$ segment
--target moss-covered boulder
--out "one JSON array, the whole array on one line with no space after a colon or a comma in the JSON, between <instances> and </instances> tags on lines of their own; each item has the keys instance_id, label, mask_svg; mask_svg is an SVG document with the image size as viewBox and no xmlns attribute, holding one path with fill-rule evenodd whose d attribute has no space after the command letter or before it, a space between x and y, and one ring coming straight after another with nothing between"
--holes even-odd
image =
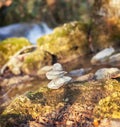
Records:
<instances>
[{"instance_id":1,"label":"moss-covered boulder","mask_svg":"<svg viewBox=\"0 0 120 127\"><path fill-rule=\"evenodd\" d=\"M31 45L29 41L27 39L23 38L10 38L5 40L1 42L0 43L0 67L1 67L8 61L11 56L12 56L19 50L25 46Z\"/></svg>"},{"instance_id":2,"label":"moss-covered boulder","mask_svg":"<svg viewBox=\"0 0 120 127\"><path fill-rule=\"evenodd\" d=\"M40 69L45 66L48 65L52 65L53 61L53 57L50 53L40 49L41 48L37 48L34 52L32 52L27 56L24 58L24 61L22 66L21 69L24 73L34 75L34 74L37 75L37 74L40 75L38 74Z\"/></svg>"},{"instance_id":3,"label":"moss-covered boulder","mask_svg":"<svg viewBox=\"0 0 120 127\"><path fill-rule=\"evenodd\" d=\"M70 22L72 23L64 24L63 26L55 28L52 34L47 35L42 37L38 39L38 43L37 43L39 47L40 47L46 51L50 52L52 54L56 55L58 59L64 59L69 58L73 56L77 57L88 53L90 50L88 44L86 32L85 28L85 24L78 22Z\"/></svg>"}]
</instances>

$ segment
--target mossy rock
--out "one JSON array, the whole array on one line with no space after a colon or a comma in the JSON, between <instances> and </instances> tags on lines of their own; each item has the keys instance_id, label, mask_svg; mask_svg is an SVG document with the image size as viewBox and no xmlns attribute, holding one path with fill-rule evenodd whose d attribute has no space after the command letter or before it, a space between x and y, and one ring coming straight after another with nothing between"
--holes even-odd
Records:
<instances>
[{"instance_id":1,"label":"mossy rock","mask_svg":"<svg viewBox=\"0 0 120 127\"><path fill-rule=\"evenodd\" d=\"M77 22L73 22L65 24L62 26L55 28L52 34L46 35L40 38L39 38L37 43L38 45L39 46L46 51L50 52L52 54L56 55L58 59L67 58L68 58L74 55L75 56L81 56L88 53L91 50L88 47L88 43L86 35L85 26L86 25L82 23L75 21Z\"/></svg>"},{"instance_id":2,"label":"mossy rock","mask_svg":"<svg viewBox=\"0 0 120 127\"><path fill-rule=\"evenodd\" d=\"M22 66L21 69L24 73L29 74L37 74L39 70L43 67L47 65L52 65L53 60L53 56L49 53L45 51L40 49L41 48L37 48L36 50L32 52L27 56L25 58Z\"/></svg>"},{"instance_id":3,"label":"mossy rock","mask_svg":"<svg viewBox=\"0 0 120 127\"><path fill-rule=\"evenodd\" d=\"M25 46L31 45L29 41L27 39L23 38L9 38L5 40L4 39L1 43L0 41L0 67L1 67L9 60L10 56L14 55L16 52Z\"/></svg>"}]
</instances>

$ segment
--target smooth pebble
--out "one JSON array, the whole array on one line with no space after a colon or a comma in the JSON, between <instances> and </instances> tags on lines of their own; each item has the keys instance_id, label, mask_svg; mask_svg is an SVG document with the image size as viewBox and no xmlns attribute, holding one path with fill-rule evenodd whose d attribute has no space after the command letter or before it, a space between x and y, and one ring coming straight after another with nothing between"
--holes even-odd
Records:
<instances>
[{"instance_id":1,"label":"smooth pebble","mask_svg":"<svg viewBox=\"0 0 120 127\"><path fill-rule=\"evenodd\" d=\"M50 82L48 84L48 88L53 89L57 89L66 84L72 80L72 78L68 76L63 76L63 77L55 79L54 79Z\"/></svg>"},{"instance_id":2,"label":"smooth pebble","mask_svg":"<svg viewBox=\"0 0 120 127\"><path fill-rule=\"evenodd\" d=\"M53 70L46 73L47 80L48 79L54 79L57 78L62 77L68 72L62 71L55 71Z\"/></svg>"},{"instance_id":3,"label":"smooth pebble","mask_svg":"<svg viewBox=\"0 0 120 127\"><path fill-rule=\"evenodd\" d=\"M63 71L63 68L61 64L59 63L55 63L53 66L53 70L56 71Z\"/></svg>"},{"instance_id":4,"label":"smooth pebble","mask_svg":"<svg viewBox=\"0 0 120 127\"><path fill-rule=\"evenodd\" d=\"M104 68L97 70L95 74L96 79L98 80L102 79L106 79L113 78L111 77L117 74L120 73L120 70L117 68Z\"/></svg>"},{"instance_id":5,"label":"smooth pebble","mask_svg":"<svg viewBox=\"0 0 120 127\"><path fill-rule=\"evenodd\" d=\"M107 58L112 55L115 51L115 49L111 47L109 48L107 48L97 53L96 55L92 57L91 62L93 65L98 64L105 63L106 62L106 58Z\"/></svg>"}]
</instances>

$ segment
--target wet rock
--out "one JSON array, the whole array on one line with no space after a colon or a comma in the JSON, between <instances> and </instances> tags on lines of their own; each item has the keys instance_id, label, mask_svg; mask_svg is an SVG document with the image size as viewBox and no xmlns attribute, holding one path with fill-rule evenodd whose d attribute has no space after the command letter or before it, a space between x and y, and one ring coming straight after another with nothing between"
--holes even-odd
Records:
<instances>
[{"instance_id":1,"label":"wet rock","mask_svg":"<svg viewBox=\"0 0 120 127\"><path fill-rule=\"evenodd\" d=\"M95 72L95 78L98 80L103 79L107 79L117 77L117 74L119 77L120 71L118 68L103 68L98 70Z\"/></svg>"},{"instance_id":2,"label":"wet rock","mask_svg":"<svg viewBox=\"0 0 120 127\"><path fill-rule=\"evenodd\" d=\"M110 65L116 66L120 66L120 53L116 53L118 54L115 54L109 57L109 61L108 61Z\"/></svg>"},{"instance_id":3,"label":"wet rock","mask_svg":"<svg viewBox=\"0 0 120 127\"><path fill-rule=\"evenodd\" d=\"M27 39L23 38L11 38L7 39L3 41L0 42L0 67L1 67L9 60L11 56L15 54L15 53L24 47L27 46L31 45L29 41Z\"/></svg>"},{"instance_id":4,"label":"wet rock","mask_svg":"<svg viewBox=\"0 0 120 127\"><path fill-rule=\"evenodd\" d=\"M109 48L107 48L99 52L94 56L92 57L91 62L93 65L98 64L102 64L106 63L110 55L111 56L115 51L115 49L111 47Z\"/></svg>"}]
</instances>

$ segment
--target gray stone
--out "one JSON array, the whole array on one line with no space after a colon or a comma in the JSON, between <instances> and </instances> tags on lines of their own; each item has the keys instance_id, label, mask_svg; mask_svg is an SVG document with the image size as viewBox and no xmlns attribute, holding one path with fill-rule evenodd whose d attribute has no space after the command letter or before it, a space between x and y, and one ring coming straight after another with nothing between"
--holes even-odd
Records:
<instances>
[{"instance_id":1,"label":"gray stone","mask_svg":"<svg viewBox=\"0 0 120 127\"><path fill-rule=\"evenodd\" d=\"M99 64L103 63L101 64L106 63L106 61L109 57L110 56L115 52L115 49L111 47L109 48L107 48L97 53L96 55L92 57L91 62L93 65Z\"/></svg>"},{"instance_id":2,"label":"gray stone","mask_svg":"<svg viewBox=\"0 0 120 127\"><path fill-rule=\"evenodd\" d=\"M97 70L95 74L95 76L97 80L104 79L109 79L113 77L118 74L120 74L120 70L117 68L102 68L98 70Z\"/></svg>"}]
</instances>

